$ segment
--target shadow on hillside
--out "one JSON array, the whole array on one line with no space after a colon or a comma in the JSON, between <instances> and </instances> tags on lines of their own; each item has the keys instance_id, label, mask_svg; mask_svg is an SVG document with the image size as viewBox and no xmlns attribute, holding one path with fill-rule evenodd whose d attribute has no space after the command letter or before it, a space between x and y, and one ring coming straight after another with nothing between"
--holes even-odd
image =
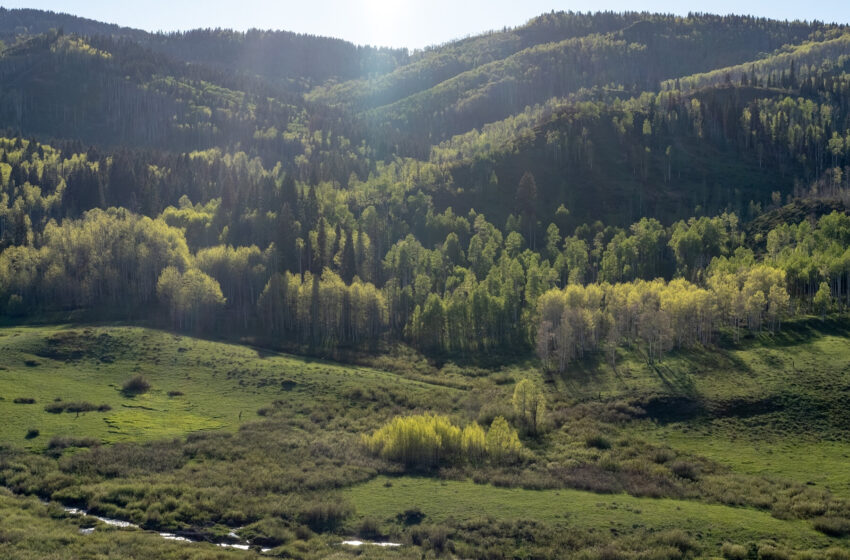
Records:
<instances>
[{"instance_id":1,"label":"shadow on hillside","mask_svg":"<svg viewBox=\"0 0 850 560\"><path fill-rule=\"evenodd\" d=\"M829 317L825 320L813 317L788 322L782 325L781 331L773 333L766 332L744 337L736 344L728 337L724 337L721 341L721 346L728 349L747 349L760 346L771 347L788 347L808 343L824 336L850 337L850 323L844 318Z\"/></svg>"},{"instance_id":2,"label":"shadow on hillside","mask_svg":"<svg viewBox=\"0 0 850 560\"><path fill-rule=\"evenodd\" d=\"M595 397L601 392L600 380L604 377L610 377L615 379L621 390L630 388L618 368L610 368L603 353L592 353L574 362L563 372L552 371L547 373L548 381L552 382L560 390L571 396L580 398Z\"/></svg>"},{"instance_id":3,"label":"shadow on hillside","mask_svg":"<svg viewBox=\"0 0 850 560\"><path fill-rule=\"evenodd\" d=\"M657 376L670 393L674 395L696 397L698 394L692 376L680 370L673 369L663 362L657 362L647 365Z\"/></svg>"}]
</instances>

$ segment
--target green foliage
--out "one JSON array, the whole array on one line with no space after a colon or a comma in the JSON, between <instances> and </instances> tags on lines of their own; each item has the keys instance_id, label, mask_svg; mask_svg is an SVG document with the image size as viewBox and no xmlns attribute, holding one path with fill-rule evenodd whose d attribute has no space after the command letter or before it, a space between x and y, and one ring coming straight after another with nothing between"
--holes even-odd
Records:
<instances>
[{"instance_id":1,"label":"green foliage","mask_svg":"<svg viewBox=\"0 0 850 560\"><path fill-rule=\"evenodd\" d=\"M152 388L150 383L143 375L136 375L124 382L122 386L122 391L125 395L132 396L147 393Z\"/></svg>"},{"instance_id":2,"label":"green foliage","mask_svg":"<svg viewBox=\"0 0 850 560\"><path fill-rule=\"evenodd\" d=\"M821 282L817 292L814 294L813 303L815 310L821 315L822 319L832 307L832 296L830 287L827 282Z\"/></svg>"},{"instance_id":3,"label":"green foliage","mask_svg":"<svg viewBox=\"0 0 850 560\"><path fill-rule=\"evenodd\" d=\"M737 339L739 326L745 325L753 332L760 332L766 327L775 332L789 311L789 295L787 291L785 271L768 265L743 265L734 260L715 260L712 265L706 289L681 278L666 282L661 279L650 282L640 280L630 283L579 286L571 285L562 290L551 290L542 295L538 301L537 353L546 368L562 371L574 360L582 358L586 352L607 348L614 366L617 346L638 342L643 346L648 362L652 363L673 348L709 344L717 330L724 325L731 326Z\"/></svg>"},{"instance_id":4,"label":"green foliage","mask_svg":"<svg viewBox=\"0 0 850 560\"><path fill-rule=\"evenodd\" d=\"M461 434L461 447L464 455L471 463L476 464L481 462L486 457L486 435L484 429L476 422L472 422L464 427Z\"/></svg>"},{"instance_id":5,"label":"green foliage","mask_svg":"<svg viewBox=\"0 0 850 560\"><path fill-rule=\"evenodd\" d=\"M448 417L433 414L398 416L369 436L363 436L363 442L370 452L385 459L402 463L407 467L418 468L430 468L442 464L461 464L466 461L477 465L487 456L496 464L508 464L517 460L520 456L523 448L515 429L511 428L503 417L497 417L486 434L477 422L472 422L461 430L450 421Z\"/></svg>"},{"instance_id":6,"label":"green foliage","mask_svg":"<svg viewBox=\"0 0 850 560\"><path fill-rule=\"evenodd\" d=\"M519 439L516 430L511 427L503 416L497 416L493 421L487 433L485 442L487 453L496 464L509 464L516 461L520 458L523 448L522 444Z\"/></svg>"},{"instance_id":7,"label":"green foliage","mask_svg":"<svg viewBox=\"0 0 850 560\"><path fill-rule=\"evenodd\" d=\"M539 386L531 380L526 378L517 383L512 396L512 404L515 414L526 426L530 433L535 434L539 431L544 418L546 407L546 400Z\"/></svg>"},{"instance_id":8,"label":"green foliage","mask_svg":"<svg viewBox=\"0 0 850 560\"><path fill-rule=\"evenodd\" d=\"M167 307L174 325L178 328L208 328L214 324L215 316L218 309L224 305L225 301L217 281L197 269L190 269L182 274L176 267L170 266L164 269L160 275L156 285L157 294L160 299Z\"/></svg>"},{"instance_id":9,"label":"green foliage","mask_svg":"<svg viewBox=\"0 0 850 560\"><path fill-rule=\"evenodd\" d=\"M389 460L401 462L407 466L429 468L437 465L442 461L449 462L459 458L462 450L462 432L447 417L431 414L417 416L397 417L371 435L364 437L364 442L371 452Z\"/></svg>"}]
</instances>

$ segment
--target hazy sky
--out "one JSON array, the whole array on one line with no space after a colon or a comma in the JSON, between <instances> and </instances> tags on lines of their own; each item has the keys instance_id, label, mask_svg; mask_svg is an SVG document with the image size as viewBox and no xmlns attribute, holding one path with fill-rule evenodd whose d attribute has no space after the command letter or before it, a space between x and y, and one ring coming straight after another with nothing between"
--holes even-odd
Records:
<instances>
[{"instance_id":1,"label":"hazy sky","mask_svg":"<svg viewBox=\"0 0 850 560\"><path fill-rule=\"evenodd\" d=\"M690 12L745 13L781 19L815 19L831 22L850 23L850 0L821 0L813 3L787 0L713 1L653 0L365 0L128 0L42 0L12 1L0 0L0 5L9 8L32 8L53 10L136 28L167 31L206 27L281 29L342 38L360 44L418 48L493 29L519 25L536 15L552 10L595 11L600 10L639 10L683 14Z\"/></svg>"}]
</instances>

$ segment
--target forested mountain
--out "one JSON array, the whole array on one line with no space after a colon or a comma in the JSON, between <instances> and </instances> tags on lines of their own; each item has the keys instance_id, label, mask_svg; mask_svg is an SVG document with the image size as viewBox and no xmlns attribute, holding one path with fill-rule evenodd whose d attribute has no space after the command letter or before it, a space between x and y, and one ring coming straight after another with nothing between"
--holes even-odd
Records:
<instances>
[{"instance_id":1,"label":"forested mountain","mask_svg":"<svg viewBox=\"0 0 850 560\"><path fill-rule=\"evenodd\" d=\"M351 80L389 72L408 60L407 50L358 46L342 40L281 31L252 30L245 32L217 29L199 29L177 33L153 33L100 22L67 14L27 9L7 9L0 7L0 39L8 44L24 37L47 33L54 30L85 37L104 36L116 40L127 40L168 55L179 61L205 64L247 76L260 76L278 84L293 88L302 89L331 80Z\"/></svg>"},{"instance_id":2,"label":"forested mountain","mask_svg":"<svg viewBox=\"0 0 850 560\"><path fill-rule=\"evenodd\" d=\"M82 35L107 35L120 38L127 38L135 40L145 40L150 34L144 31L101 22L64 13L60 13L31 9L8 9L0 6L0 38L7 43L14 41L17 36L38 35L54 29L63 29L70 33Z\"/></svg>"},{"instance_id":3,"label":"forested mountain","mask_svg":"<svg viewBox=\"0 0 850 560\"><path fill-rule=\"evenodd\" d=\"M846 225L840 216L803 215L801 225L770 222L763 213L808 204L804 199L821 198L832 211L845 209L850 153L850 42L844 26L694 14L686 18L639 13L548 13L521 26L410 53L278 32L195 31L170 35L142 33L61 15L24 10L0 13L7 42L0 56L0 126L8 131L0 147L0 301L7 313L28 314L82 308L134 315L154 302L180 328L238 329L265 333L276 345L331 349L405 341L426 352L501 350L548 352L543 341L562 324L541 299L572 285L601 290L684 290L709 299L697 336L651 342L653 350L696 341L706 343L731 317L712 302L723 274L735 274L739 292L749 286L744 270L754 263L766 268L761 308L746 294L734 316L753 328L779 324L779 316L821 308L826 284L832 306L847 302L847 257L841 246ZM645 335L619 326L611 292L589 340L635 341ZM640 297L668 309L658 295ZM133 244L148 247L141 260ZM659 321L674 321L669 309Z\"/></svg>"}]
</instances>

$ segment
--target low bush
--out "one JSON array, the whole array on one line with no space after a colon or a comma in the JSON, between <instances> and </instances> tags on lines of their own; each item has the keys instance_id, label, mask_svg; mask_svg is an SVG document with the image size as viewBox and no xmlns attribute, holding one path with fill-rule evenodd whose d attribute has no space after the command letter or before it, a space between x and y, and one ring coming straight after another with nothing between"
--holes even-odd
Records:
<instances>
[{"instance_id":1,"label":"low bush","mask_svg":"<svg viewBox=\"0 0 850 560\"><path fill-rule=\"evenodd\" d=\"M122 387L122 393L128 396L133 396L146 393L151 390L151 384L143 375L136 375L124 383Z\"/></svg>"},{"instance_id":2,"label":"low bush","mask_svg":"<svg viewBox=\"0 0 850 560\"><path fill-rule=\"evenodd\" d=\"M330 499L320 500L307 504L300 510L297 516L298 522L307 526L312 530L318 532L332 531L338 528L347 517L351 515L352 509L350 505L343 501L329 498Z\"/></svg>"},{"instance_id":3,"label":"low bush","mask_svg":"<svg viewBox=\"0 0 850 560\"><path fill-rule=\"evenodd\" d=\"M364 518L359 524L356 531L357 536L364 539L373 541L382 539L384 536L380 528L378 521L372 518Z\"/></svg>"},{"instance_id":4,"label":"low bush","mask_svg":"<svg viewBox=\"0 0 850 560\"><path fill-rule=\"evenodd\" d=\"M760 560L790 560L790 555L785 550L770 544L764 544L758 547L758 551L757 558Z\"/></svg>"},{"instance_id":5,"label":"low bush","mask_svg":"<svg viewBox=\"0 0 850 560\"><path fill-rule=\"evenodd\" d=\"M15 398L12 403L19 404L35 404L36 402L37 401L33 398Z\"/></svg>"},{"instance_id":6,"label":"low bush","mask_svg":"<svg viewBox=\"0 0 850 560\"><path fill-rule=\"evenodd\" d=\"M399 522L405 525L417 525L421 523L427 515L420 510L421 509L415 507L398 514L397 518Z\"/></svg>"},{"instance_id":7,"label":"low bush","mask_svg":"<svg viewBox=\"0 0 850 560\"><path fill-rule=\"evenodd\" d=\"M427 526L420 526L411 532L411 539L413 543L426 549L431 549L438 553L441 553L447 550L449 544L449 532L448 528L442 525L431 525Z\"/></svg>"},{"instance_id":8,"label":"low bush","mask_svg":"<svg viewBox=\"0 0 850 560\"><path fill-rule=\"evenodd\" d=\"M94 438L86 437L62 436L55 436L49 441L48 448L50 450L60 450L71 447L88 448L100 446L100 441Z\"/></svg>"},{"instance_id":9,"label":"low bush","mask_svg":"<svg viewBox=\"0 0 850 560\"><path fill-rule=\"evenodd\" d=\"M279 518L265 518L255 523L243 528L240 532L241 535L248 539L254 544L264 547L276 547L287 543L295 539L292 529L287 521Z\"/></svg>"},{"instance_id":10,"label":"low bush","mask_svg":"<svg viewBox=\"0 0 850 560\"><path fill-rule=\"evenodd\" d=\"M595 448L601 450L606 450L611 448L612 446L611 442L604 436L600 434L595 434L587 437L585 441L586 446L590 448Z\"/></svg>"},{"instance_id":11,"label":"low bush","mask_svg":"<svg viewBox=\"0 0 850 560\"><path fill-rule=\"evenodd\" d=\"M832 547L827 549L825 553L825 558L828 560L850 560L850 551L840 548Z\"/></svg>"},{"instance_id":12,"label":"low bush","mask_svg":"<svg viewBox=\"0 0 850 560\"><path fill-rule=\"evenodd\" d=\"M679 477L687 480L696 481L699 479L699 472L697 464L687 461L680 460L673 463L669 467L672 473Z\"/></svg>"},{"instance_id":13,"label":"low bush","mask_svg":"<svg viewBox=\"0 0 850 560\"><path fill-rule=\"evenodd\" d=\"M723 557L729 560L746 560L749 556L747 547L727 542L722 545L721 550Z\"/></svg>"},{"instance_id":14,"label":"low bush","mask_svg":"<svg viewBox=\"0 0 850 560\"><path fill-rule=\"evenodd\" d=\"M44 407L45 411L52 414L60 414L64 412L69 413L76 413L76 414L94 411L101 412L107 412L112 409L110 405L106 404L97 405L87 402L66 402L60 401L49 404Z\"/></svg>"},{"instance_id":15,"label":"low bush","mask_svg":"<svg viewBox=\"0 0 850 560\"><path fill-rule=\"evenodd\" d=\"M656 542L679 550L679 552L684 553L697 549L697 547L690 535L684 531L679 529L671 530L659 533L655 538Z\"/></svg>"},{"instance_id":16,"label":"low bush","mask_svg":"<svg viewBox=\"0 0 850 560\"><path fill-rule=\"evenodd\" d=\"M815 529L829 536L836 537L842 537L850 534L850 520L844 518L834 517L820 517L813 520L813 524Z\"/></svg>"}]
</instances>

